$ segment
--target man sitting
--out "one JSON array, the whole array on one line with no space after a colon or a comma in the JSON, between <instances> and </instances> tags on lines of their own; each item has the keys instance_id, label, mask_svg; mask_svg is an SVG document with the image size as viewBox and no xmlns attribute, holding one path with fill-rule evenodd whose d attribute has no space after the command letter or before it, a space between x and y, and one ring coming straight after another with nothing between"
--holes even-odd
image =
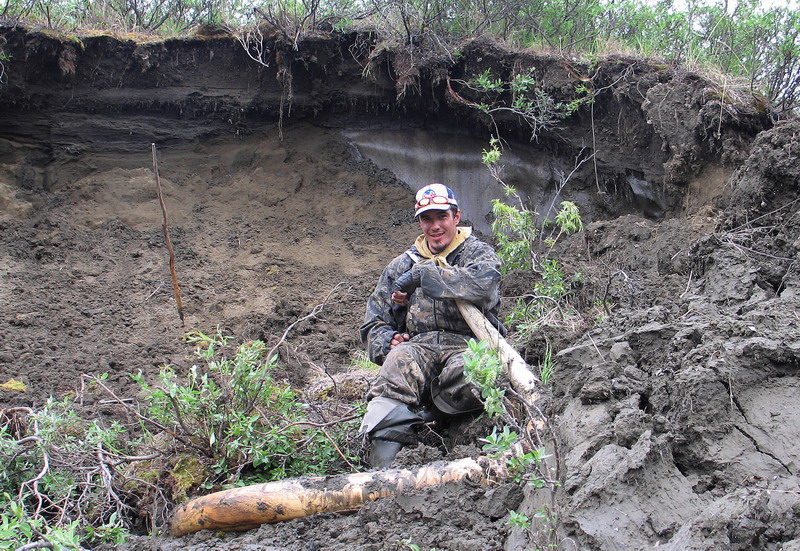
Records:
<instances>
[{"instance_id":1,"label":"man sitting","mask_svg":"<svg viewBox=\"0 0 800 551\"><path fill-rule=\"evenodd\" d=\"M461 215L455 195L449 187L437 182L419 189L416 195L415 216L423 232L411 247L388 264L368 301L365 318L360 333L371 361L382 366L377 381L367 394L368 406L359 434L366 434L372 444L368 462L375 468L388 468L403 445L417 444L417 429L425 420L425 408L451 415L480 410L482 406L477 389L465 381L463 370L467 340L475 337L458 309L455 299L469 302L481 309L488 320L496 320L499 305L500 261L492 247L476 238L469 227L458 227Z\"/></svg>"}]
</instances>

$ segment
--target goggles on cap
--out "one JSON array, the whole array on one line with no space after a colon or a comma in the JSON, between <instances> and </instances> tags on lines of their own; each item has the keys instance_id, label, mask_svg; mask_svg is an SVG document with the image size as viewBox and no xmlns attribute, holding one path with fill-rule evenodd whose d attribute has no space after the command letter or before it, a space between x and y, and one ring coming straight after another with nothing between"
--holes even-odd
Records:
<instances>
[{"instance_id":1,"label":"goggles on cap","mask_svg":"<svg viewBox=\"0 0 800 551\"><path fill-rule=\"evenodd\" d=\"M423 197L416 204L416 209L423 208L432 204L445 205L449 204L452 205L457 205L454 199L451 199L447 197L436 195Z\"/></svg>"}]
</instances>

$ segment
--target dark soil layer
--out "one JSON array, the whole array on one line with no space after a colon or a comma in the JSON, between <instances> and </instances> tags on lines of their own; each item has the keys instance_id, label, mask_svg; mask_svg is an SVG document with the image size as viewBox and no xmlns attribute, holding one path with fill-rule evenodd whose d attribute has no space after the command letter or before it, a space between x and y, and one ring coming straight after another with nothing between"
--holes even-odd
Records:
<instances>
[{"instance_id":1,"label":"dark soil layer","mask_svg":"<svg viewBox=\"0 0 800 551\"><path fill-rule=\"evenodd\" d=\"M585 275L576 296L585 316L516 344L533 366L541 362L548 341L556 352L556 373L540 404L557 437L547 443L562 484L556 496L558 522L535 521L530 531L508 526L509 509L532 516L550 497L528 485L451 483L376 501L354 513L317 515L236 534L202 532L183 538L144 536L129 543L129 549L404 549L406 544L452 551L536 548L553 526L562 549L800 550L800 404L800 276L800 122L771 123L764 104L736 96L696 75L645 61L616 57L591 65L529 53L507 52L477 40L463 45L456 61L432 50L411 58L357 34L302 40L296 52L276 34L269 43L267 65L256 64L230 36L140 44L99 35L79 41L3 27L4 50L11 55L0 92L0 381L22 380L28 392L1 390L0 405L41 405L49 396L60 398L79 389L81 374L109 373L109 383L120 396L137 398L128 374L141 370L150 378L164 362L185 371L193 360L180 338L186 330L214 331L218 325L238 341L257 338L274 345L288 326L324 302L319 315L292 328L280 350L283 377L311 396L329 376L352 384L336 386L342 400L360 400L374 374L350 367L364 304L382 266L417 235L410 213L413 192L393 175L354 155L339 129L407 127L489 137L487 121L461 101L471 97L456 81L490 69L507 78L516 67L535 67L542 88L562 102L574 99L579 81L598 92L594 102L528 144L529 128L511 119L497 121L504 136L523 140L534 154L555 155L569 167L577 156L594 154L563 192L581 198L585 231L561 240L554 248L566 271ZM187 319L182 327L173 300L150 146L155 144ZM511 274L503 285L506 297L530 291L535 274ZM402 452L406 464L428 461L439 452L424 447Z\"/></svg>"}]
</instances>

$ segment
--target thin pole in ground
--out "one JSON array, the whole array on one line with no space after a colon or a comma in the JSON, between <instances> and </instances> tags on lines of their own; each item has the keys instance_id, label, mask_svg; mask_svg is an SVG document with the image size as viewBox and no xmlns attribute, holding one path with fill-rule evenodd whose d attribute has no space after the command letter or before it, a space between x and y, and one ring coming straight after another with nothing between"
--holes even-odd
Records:
<instances>
[{"instance_id":1,"label":"thin pole in ground","mask_svg":"<svg viewBox=\"0 0 800 551\"><path fill-rule=\"evenodd\" d=\"M169 254L169 263L178 313L180 318L182 327L185 327L184 314L183 312L179 286L175 266L175 256L169 235L167 212L163 198L162 191L158 169L156 149L156 144L152 143L153 168L155 176L157 193L163 217L162 227L165 241Z\"/></svg>"}]
</instances>

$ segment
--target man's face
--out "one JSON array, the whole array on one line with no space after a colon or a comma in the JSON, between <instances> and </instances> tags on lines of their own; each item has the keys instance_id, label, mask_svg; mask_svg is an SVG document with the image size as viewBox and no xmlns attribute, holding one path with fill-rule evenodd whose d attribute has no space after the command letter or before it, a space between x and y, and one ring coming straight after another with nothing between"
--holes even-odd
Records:
<instances>
[{"instance_id":1,"label":"man's face","mask_svg":"<svg viewBox=\"0 0 800 551\"><path fill-rule=\"evenodd\" d=\"M438 254L447 248L455 237L457 230L457 224L460 222L461 214L460 210L454 213L453 210L430 210L419 215L419 223L422 231L425 236L429 248L434 254Z\"/></svg>"}]
</instances>

